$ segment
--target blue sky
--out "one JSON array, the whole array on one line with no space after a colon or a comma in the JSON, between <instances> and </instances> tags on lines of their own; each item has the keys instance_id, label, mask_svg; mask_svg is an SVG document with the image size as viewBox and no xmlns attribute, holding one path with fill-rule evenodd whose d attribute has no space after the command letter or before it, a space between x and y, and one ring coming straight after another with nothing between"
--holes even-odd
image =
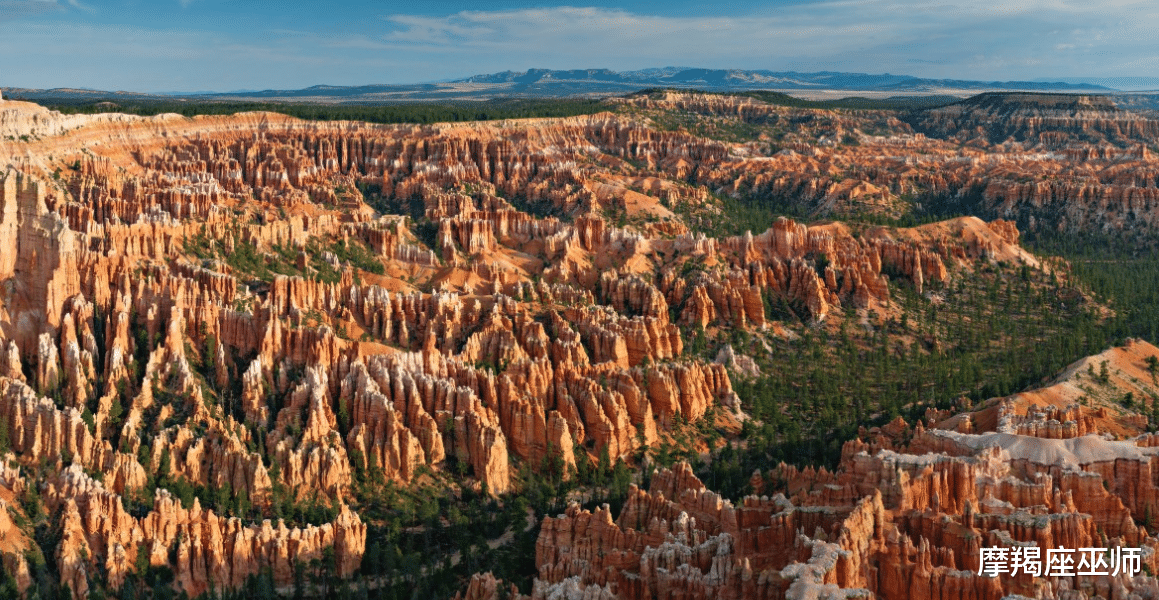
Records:
<instances>
[{"instance_id":1,"label":"blue sky","mask_svg":"<svg viewBox=\"0 0 1159 600\"><path fill-rule=\"evenodd\" d=\"M554 3L515 1L308 2L299 0L0 0L0 87L81 87L137 91L173 91L300 88L316 84L346 85L425 82L507 70L593 68L626 70L673 65L701 67L811 71L828 70L987 80L1159 76L1159 3L1151 1L1018 0L996 3L961 0L871 0L777 1L744 5L700 0Z\"/></svg>"}]
</instances>

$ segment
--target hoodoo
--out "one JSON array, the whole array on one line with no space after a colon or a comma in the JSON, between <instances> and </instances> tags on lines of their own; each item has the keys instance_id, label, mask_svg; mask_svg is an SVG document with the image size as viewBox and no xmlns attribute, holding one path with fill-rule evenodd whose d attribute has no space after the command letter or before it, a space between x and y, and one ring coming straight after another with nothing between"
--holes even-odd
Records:
<instances>
[{"instance_id":1,"label":"hoodoo","mask_svg":"<svg viewBox=\"0 0 1159 600\"><path fill-rule=\"evenodd\" d=\"M1158 221L1153 120L1093 97L987 96L933 109L898 111L787 107L738 96L653 91L605 101L593 114L484 122L383 125L353 120L311 121L271 112L192 116L68 115L9 98L0 108L0 512L1 592L28 597L233 597L271 595L392 597L694 599L918 598L996 600L1005 597L1154 599L1159 508L1159 350L1130 336L1152 323L1114 298L1144 286L1114 287L1075 264L1030 252L1062 234L1142 236ZM1132 550L1139 567L1069 578L985 572L982 548Z\"/></svg>"}]
</instances>

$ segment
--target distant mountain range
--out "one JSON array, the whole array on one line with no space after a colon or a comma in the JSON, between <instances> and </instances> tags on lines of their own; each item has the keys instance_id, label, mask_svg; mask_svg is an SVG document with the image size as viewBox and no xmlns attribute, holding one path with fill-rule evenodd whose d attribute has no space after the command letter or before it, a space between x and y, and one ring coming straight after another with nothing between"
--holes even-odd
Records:
<instances>
[{"instance_id":1,"label":"distant mountain range","mask_svg":"<svg viewBox=\"0 0 1159 600\"><path fill-rule=\"evenodd\" d=\"M5 96L37 100L76 102L156 99L160 100L187 99L267 102L271 101L361 104L430 101L481 100L501 97L540 98L585 96L596 97L629 93L647 88L677 88L713 91L772 90L803 94L828 94L837 98L844 92L874 95L955 95L963 97L986 91L1016 91L1115 93L1116 89L1088 82L984 81L921 78L906 75L853 73L824 71L811 73L677 67L665 67L621 72L603 69L558 70L534 69L477 75L452 81L412 84L345 86L317 85L305 89L169 94L148 94L75 89L34 90L13 88L4 90Z\"/></svg>"},{"instance_id":2,"label":"distant mountain range","mask_svg":"<svg viewBox=\"0 0 1159 600\"><path fill-rule=\"evenodd\" d=\"M521 72L507 71L499 73L474 76L452 82L463 83L542 85L567 85L586 84L594 86L663 87L694 87L712 90L727 89L771 89L775 90L798 89L888 91L927 91L944 89L1061 91L1080 90L1116 91L1111 88L1084 82L1080 83L1029 81L985 82L981 81L920 78L906 75L850 73L829 71L808 73L755 70L720 70L680 67L665 67L623 72L605 69L563 70L533 69Z\"/></svg>"}]
</instances>

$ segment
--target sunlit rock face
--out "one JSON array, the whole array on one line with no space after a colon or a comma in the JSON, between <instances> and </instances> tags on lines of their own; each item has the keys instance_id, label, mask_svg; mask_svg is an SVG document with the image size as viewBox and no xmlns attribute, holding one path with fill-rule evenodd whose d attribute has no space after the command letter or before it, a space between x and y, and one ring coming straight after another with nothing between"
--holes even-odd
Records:
<instances>
[{"instance_id":1,"label":"sunlit rock face","mask_svg":"<svg viewBox=\"0 0 1159 600\"><path fill-rule=\"evenodd\" d=\"M1159 500L1159 437L1142 432L1138 414L1117 414L1106 407L1069 404L1083 392L1075 384L1087 364L1107 362L1117 390L1157 391L1146 374L1147 357L1159 356L1159 348L1133 340L1128 345L1079 361L1049 386L993 400L968 413L930 411L925 420L911 425L899 419L884 427L861 431L859 438L846 443L838 470L799 469L783 464L753 474L751 485L758 493L733 503L708 490L685 463L653 473L648 491L634 487L619 515L572 505L565 513L545 519L537 544L538 575L531 597L652 598L906 598L1101 597L1150 598L1156 593L1159 539L1151 534ZM1035 577L1023 572L993 576L985 572L981 549L994 547L1051 549L1138 548L1141 559L1138 572L1126 573L1109 564L1105 574ZM995 431L976 431L972 423L997 422Z\"/></svg>"},{"instance_id":2,"label":"sunlit rock face","mask_svg":"<svg viewBox=\"0 0 1159 600\"><path fill-rule=\"evenodd\" d=\"M342 577L357 571L366 545L366 525L351 503L358 474L370 472L403 485L434 472L491 495L516 491L518 466L595 461L605 448L611 460L629 460L682 425L708 419L736 431L745 417L725 365L694 349L697 331L776 329L769 306L781 302L801 324L891 309L891 289L901 280L921 293L996 260L1038 266L1012 221L965 217L908 229L773 219L742 235L709 237L678 210L714 208L717 195L797 193L821 215L856 207L887 216L916 188L956 194L978 189L989 207L1048 207L1082 186L1092 203L1052 213L1069 227L1151 221L1155 214L1140 183L1152 160L1147 150L1042 149L1049 140L967 144L928 137L951 117L932 117L926 126L884 117L882 135L866 133L854 118L818 110L799 129L813 137L764 157L749 145L660 130L641 118L617 114L462 125L397 126L303 121L265 112L219 117L66 116L9 100L0 105L0 309L0 414L18 472L0 469L0 487L35 487L62 527L52 555L76 598L97 573L116 586L143 564L172 569L175 587L193 595L238 584L269 567L279 586L293 582L293 564L330 556ZM1153 503L1149 450L1083 449L1097 460L1079 469L1041 461L1021 446L964 426L912 435L913 453L866 434L866 454L850 451L839 472L783 473L798 483L778 496L730 502L705 489L685 466L658 473L617 515L573 509L543 522L535 597L804 597L821 594L995 598L1034 590L969 576L973 546L1007 534L1021 541L1093 543L1103 535L1148 545L1146 530L1128 517ZM178 480L268 508L276 494L333 507L327 522L306 526L240 519L175 497ZM1098 419L1062 407L1019 416L999 435L1059 443L1099 432ZM786 109L686 95L652 102L751 119L790 119ZM480 574L465 593L480 598L507 588ZM1004 502L1046 520L1026 525L995 508ZM21 556L4 560L25 590L32 579ZM1057 174L1048 184L1020 181L1021 170ZM1146 135L1146 124L1118 127L1124 136Z\"/></svg>"}]
</instances>

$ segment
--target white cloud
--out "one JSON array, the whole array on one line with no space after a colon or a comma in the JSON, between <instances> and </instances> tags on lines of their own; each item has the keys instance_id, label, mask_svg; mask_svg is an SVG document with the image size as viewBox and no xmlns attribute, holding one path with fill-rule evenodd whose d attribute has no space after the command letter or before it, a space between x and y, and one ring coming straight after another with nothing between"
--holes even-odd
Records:
<instances>
[{"instance_id":1,"label":"white cloud","mask_svg":"<svg viewBox=\"0 0 1159 600\"><path fill-rule=\"evenodd\" d=\"M562 7L496 11L470 10L443 16L396 14L383 16L377 29L361 23L350 32L315 33L306 22L283 21L284 29L206 32L103 25L36 19L6 23L0 53L8 56L0 83L33 87L80 86L142 90L294 88L317 84L407 83L534 67L632 69L667 65L805 71L830 70L903 73L929 77L996 80L1073 76L1131 76L1156 72L1155 47L1159 47L1159 8L1149 3L1121 0L1095 6L1072 0L1032 0L981 4L964 0L832 0L827 2L782 6L743 16L671 17L592 7ZM91 0L0 0L0 18L61 9L69 2L96 2Z\"/></svg>"},{"instance_id":2,"label":"white cloud","mask_svg":"<svg viewBox=\"0 0 1159 600\"><path fill-rule=\"evenodd\" d=\"M612 9L565 7L499 11L465 11L442 17L391 15L384 18L392 28L378 39L383 50L438 54L458 53L476 63L517 56L503 68L604 66L622 68L678 64L746 68L840 68L874 72L905 71L916 57L931 65L918 75L965 78L1014 78L1034 76L1039 69L1067 72L1067 61L1056 55L1062 47L1077 52L1104 52L1120 57L1103 65L1110 69L1129 60L1154 39L1159 28L1159 11L1150 3L1126 0L1098 5L1070 0L1030 0L996 3L884 0L838 0L786 6L747 16L671 17L638 14ZM361 42L371 47L377 41L366 39Z\"/></svg>"},{"instance_id":3,"label":"white cloud","mask_svg":"<svg viewBox=\"0 0 1159 600\"><path fill-rule=\"evenodd\" d=\"M107 90L154 91L231 90L261 88L297 88L319 83L360 83L388 81L386 73L406 73L404 80L413 81L421 72L407 73L416 63L414 57L355 52L347 48L326 48L313 33L306 37L288 32L256 32L245 40L221 33L73 23L34 21L9 23L0 39L0 56L17 57L6 62L0 74L1 87L51 88L56 87L81 87ZM419 61L422 70L429 70L433 65Z\"/></svg>"},{"instance_id":4,"label":"white cloud","mask_svg":"<svg viewBox=\"0 0 1159 600\"><path fill-rule=\"evenodd\" d=\"M78 0L67 0L69 6L88 13L95 13L96 9L88 5L82 3Z\"/></svg>"},{"instance_id":5,"label":"white cloud","mask_svg":"<svg viewBox=\"0 0 1159 600\"><path fill-rule=\"evenodd\" d=\"M62 7L58 4L56 0L0 0L0 22L25 18L30 16L62 10Z\"/></svg>"}]
</instances>

